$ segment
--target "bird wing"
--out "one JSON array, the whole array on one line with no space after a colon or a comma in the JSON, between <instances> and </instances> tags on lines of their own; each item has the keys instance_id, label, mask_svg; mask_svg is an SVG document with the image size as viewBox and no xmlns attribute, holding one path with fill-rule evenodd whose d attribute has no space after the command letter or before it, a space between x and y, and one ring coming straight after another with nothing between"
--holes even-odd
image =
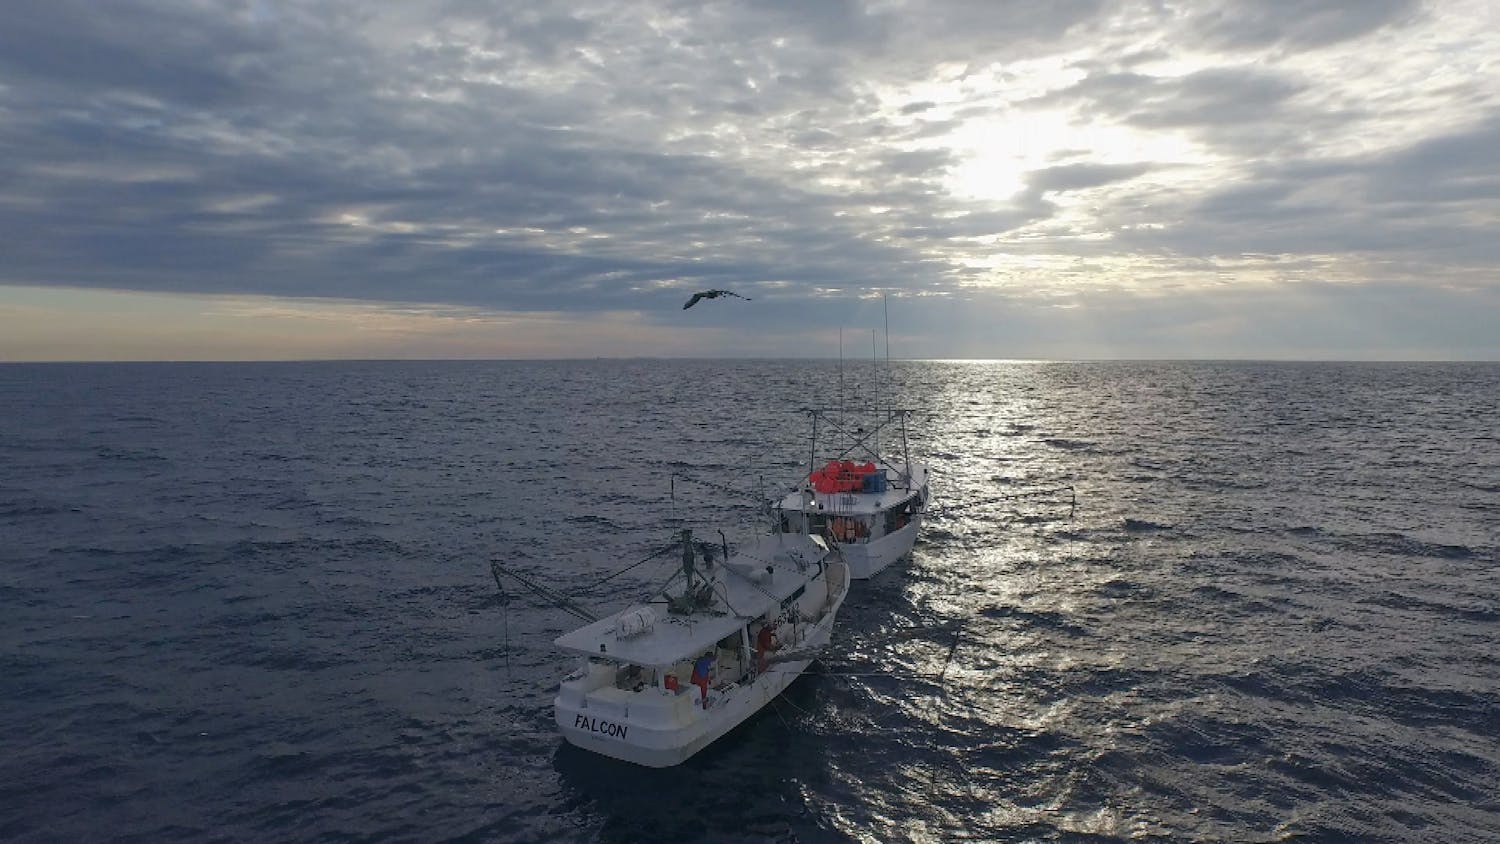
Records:
<instances>
[{"instance_id":1,"label":"bird wing","mask_svg":"<svg viewBox=\"0 0 1500 844\"><path fill-rule=\"evenodd\" d=\"M711 289L694 293L687 303L682 306L684 310L690 308L703 299L714 299L726 295L750 301L750 297L745 297L731 291L716 289Z\"/></svg>"}]
</instances>

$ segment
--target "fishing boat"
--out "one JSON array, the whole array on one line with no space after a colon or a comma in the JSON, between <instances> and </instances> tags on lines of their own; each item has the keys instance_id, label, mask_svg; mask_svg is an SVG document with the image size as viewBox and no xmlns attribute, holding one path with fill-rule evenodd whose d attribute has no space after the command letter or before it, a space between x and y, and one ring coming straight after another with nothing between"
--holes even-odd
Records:
<instances>
[{"instance_id":1,"label":"fishing boat","mask_svg":"<svg viewBox=\"0 0 1500 844\"><path fill-rule=\"evenodd\" d=\"M842 413L811 409L812 443L807 473L789 492L772 504L775 532L828 537L840 550L854 579L869 579L912 550L930 497L928 467L911 461L907 425L911 410L885 410L870 428L855 427L845 422ZM833 435L841 445L825 462L820 462L820 431ZM879 444L882 433L893 436L899 433L900 457L885 457Z\"/></svg>"},{"instance_id":2,"label":"fishing boat","mask_svg":"<svg viewBox=\"0 0 1500 844\"><path fill-rule=\"evenodd\" d=\"M849 567L821 536L791 533L763 535L736 550L693 541L690 530L681 535L681 591L624 610L556 638L556 646L581 658L580 668L561 684L554 703L556 722L565 740L579 748L644 766L658 768L679 765L775 699L830 641L834 620L849 590Z\"/></svg>"}]
</instances>

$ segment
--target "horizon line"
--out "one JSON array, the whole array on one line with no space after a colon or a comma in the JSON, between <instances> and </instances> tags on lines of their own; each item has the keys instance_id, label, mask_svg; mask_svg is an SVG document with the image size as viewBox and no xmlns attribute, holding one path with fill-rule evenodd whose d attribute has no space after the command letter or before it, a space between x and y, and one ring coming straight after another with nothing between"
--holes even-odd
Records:
<instances>
[{"instance_id":1,"label":"horizon line","mask_svg":"<svg viewBox=\"0 0 1500 844\"><path fill-rule=\"evenodd\" d=\"M167 364L285 364L308 363L520 363L610 361L787 361L836 362L841 359L836 356L821 357L650 355L621 355L613 356L538 357L430 357L368 358L345 357L271 358L159 358L0 360L0 366L51 365ZM1091 357L1068 358L1022 357L940 357L890 357L887 362L922 363L1009 363L1032 364L1055 363L1283 363L1414 364L1418 363L1451 364L1463 363L1488 364L1500 363L1500 358L1352 358L1180 357Z\"/></svg>"}]
</instances>

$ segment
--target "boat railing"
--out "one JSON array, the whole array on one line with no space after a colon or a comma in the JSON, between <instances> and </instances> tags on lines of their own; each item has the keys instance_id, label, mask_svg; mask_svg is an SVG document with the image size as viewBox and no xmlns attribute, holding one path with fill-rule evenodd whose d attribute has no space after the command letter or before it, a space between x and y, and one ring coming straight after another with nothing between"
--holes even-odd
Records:
<instances>
[{"instance_id":1,"label":"boat railing","mask_svg":"<svg viewBox=\"0 0 1500 844\"><path fill-rule=\"evenodd\" d=\"M846 589L847 567L846 563L827 567L826 571L827 585L827 591L820 614L820 618L824 618L833 610L840 594Z\"/></svg>"}]
</instances>

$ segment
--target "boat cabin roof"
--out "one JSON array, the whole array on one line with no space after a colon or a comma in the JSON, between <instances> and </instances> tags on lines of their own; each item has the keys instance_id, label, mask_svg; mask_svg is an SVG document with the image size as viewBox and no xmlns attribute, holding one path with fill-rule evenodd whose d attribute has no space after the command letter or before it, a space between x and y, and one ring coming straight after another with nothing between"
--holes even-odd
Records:
<instances>
[{"instance_id":1,"label":"boat cabin roof","mask_svg":"<svg viewBox=\"0 0 1500 844\"><path fill-rule=\"evenodd\" d=\"M818 571L816 564L831 552L821 537L800 534L773 534L760 537L735 551L728 560L713 565L716 600L714 608L689 615L670 615L663 600L648 605L657 617L652 630L622 639L616 635L616 619L642 606L635 605L554 639L558 648L584 656L663 669L685 660L695 659L724 639L798 594ZM763 576L756 581L748 571L757 570ZM806 564L806 572L797 565L798 558ZM769 565L770 576L763 575Z\"/></svg>"}]
</instances>

